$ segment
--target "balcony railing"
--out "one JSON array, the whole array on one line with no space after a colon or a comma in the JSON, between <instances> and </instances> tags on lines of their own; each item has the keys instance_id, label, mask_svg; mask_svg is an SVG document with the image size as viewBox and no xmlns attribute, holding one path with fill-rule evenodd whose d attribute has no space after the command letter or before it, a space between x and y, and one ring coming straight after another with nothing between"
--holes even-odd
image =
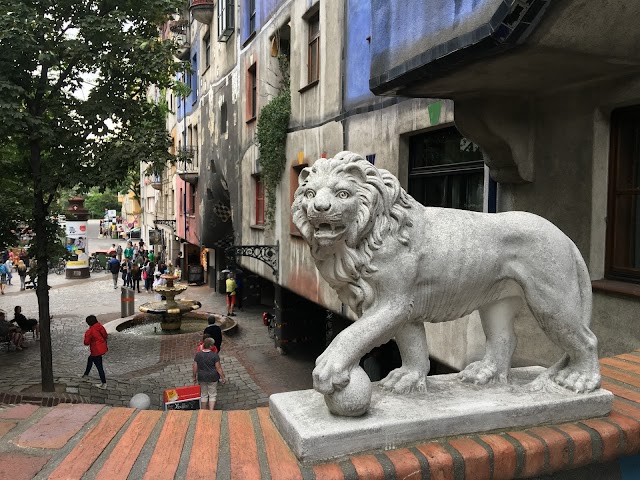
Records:
<instances>
[{"instance_id":1,"label":"balcony railing","mask_svg":"<svg viewBox=\"0 0 640 480\"><path fill-rule=\"evenodd\" d=\"M176 56L181 60L188 60L190 55L189 22L182 19L170 22L169 28L172 33L172 38L177 47Z\"/></svg>"},{"instance_id":2,"label":"balcony railing","mask_svg":"<svg viewBox=\"0 0 640 480\"><path fill-rule=\"evenodd\" d=\"M194 164L194 159L197 154L197 147L183 147L176 152L176 161L177 173L180 178L185 181L196 185L198 181L198 171Z\"/></svg>"}]
</instances>

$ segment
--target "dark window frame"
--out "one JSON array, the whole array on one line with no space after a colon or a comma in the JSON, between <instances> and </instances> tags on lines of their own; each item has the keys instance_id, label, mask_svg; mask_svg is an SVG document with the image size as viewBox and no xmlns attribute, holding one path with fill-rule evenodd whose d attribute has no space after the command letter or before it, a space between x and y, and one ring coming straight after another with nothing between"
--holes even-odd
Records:
<instances>
[{"instance_id":1,"label":"dark window frame","mask_svg":"<svg viewBox=\"0 0 640 480\"><path fill-rule=\"evenodd\" d=\"M224 135L225 134L227 133L228 111L227 104L225 100L221 105L220 110L220 134Z\"/></svg>"},{"instance_id":2,"label":"dark window frame","mask_svg":"<svg viewBox=\"0 0 640 480\"><path fill-rule=\"evenodd\" d=\"M202 55L204 56L203 69L203 74L210 66L211 44L210 31L203 37L203 51Z\"/></svg>"},{"instance_id":3,"label":"dark window frame","mask_svg":"<svg viewBox=\"0 0 640 480\"><path fill-rule=\"evenodd\" d=\"M248 31L250 35L256 32L256 0L248 0L248 27L249 27Z\"/></svg>"},{"instance_id":4,"label":"dark window frame","mask_svg":"<svg viewBox=\"0 0 640 480\"><path fill-rule=\"evenodd\" d=\"M416 196L415 189L411 187L414 182L418 182L422 179L426 180L441 179L443 180L444 197L446 205L438 205L450 208L459 208L452 205L454 203L453 188L455 180L465 176L469 179L473 176L481 174L484 182L485 165L483 160L463 161L416 166L419 151L413 147L414 143L425 137L432 135L441 135L448 130L452 133L456 133L461 139L465 139L454 126L446 126L438 129L411 135L408 140L409 146L408 184L407 189L409 194ZM484 208L484 191L479 208L472 211L482 211ZM420 197L415 199L421 203L424 203ZM477 147L473 142L469 144Z\"/></svg>"},{"instance_id":5,"label":"dark window frame","mask_svg":"<svg viewBox=\"0 0 640 480\"><path fill-rule=\"evenodd\" d=\"M320 73L320 66L321 62L320 55L320 16L319 11L317 11L307 19L308 29L307 75L307 83L311 84L319 81ZM314 53L316 62L311 62L314 58Z\"/></svg>"},{"instance_id":6,"label":"dark window frame","mask_svg":"<svg viewBox=\"0 0 640 480\"><path fill-rule=\"evenodd\" d=\"M265 223L265 189L264 182L259 174L254 176L255 186L255 225L259 226L263 226Z\"/></svg>"},{"instance_id":7,"label":"dark window frame","mask_svg":"<svg viewBox=\"0 0 640 480\"><path fill-rule=\"evenodd\" d=\"M233 33L234 31L234 4L233 0L218 0L217 10L218 14L218 42L227 42Z\"/></svg>"},{"instance_id":8,"label":"dark window frame","mask_svg":"<svg viewBox=\"0 0 640 480\"><path fill-rule=\"evenodd\" d=\"M247 92L248 96L247 109L248 121L254 120L257 116L257 63L253 63L247 70L247 78Z\"/></svg>"},{"instance_id":9,"label":"dark window frame","mask_svg":"<svg viewBox=\"0 0 640 480\"><path fill-rule=\"evenodd\" d=\"M631 209L636 210L633 200L640 201L640 183L635 189L632 185L622 185L623 181L634 177L626 174L636 169L636 176L639 176L640 162L637 157L640 152L640 106L633 106L614 110L611 114L610 146L609 163L605 263L605 278L627 282L640 283L640 269L628 264L633 261L633 253L628 251L629 258L623 263L617 258L620 254L621 246L630 246L635 243L633 230L640 231L640 224L627 221L620 221L618 214L625 206L623 202L625 198L632 200L629 205ZM634 142L633 146L627 137L629 133L628 129L633 129L633 123L636 127ZM634 149L636 156L628 154L630 149Z\"/></svg>"}]
</instances>

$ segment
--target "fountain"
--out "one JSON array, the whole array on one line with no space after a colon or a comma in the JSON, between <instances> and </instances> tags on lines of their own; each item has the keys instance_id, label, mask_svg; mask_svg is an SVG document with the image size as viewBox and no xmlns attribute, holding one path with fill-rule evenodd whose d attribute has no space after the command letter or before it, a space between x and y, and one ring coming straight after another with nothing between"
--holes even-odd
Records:
<instances>
[{"instance_id":1,"label":"fountain","mask_svg":"<svg viewBox=\"0 0 640 480\"><path fill-rule=\"evenodd\" d=\"M188 287L182 284L178 284L174 285L174 281L180 277L174 274L173 269L171 266L169 272L160 276L167 281L166 285L160 285L154 288L155 292L166 298L166 300L146 303L140 306L139 310L144 313L162 315L161 326L162 331L176 331L180 329L183 314L201 308L201 303L193 300L175 300L175 297L184 292Z\"/></svg>"}]
</instances>

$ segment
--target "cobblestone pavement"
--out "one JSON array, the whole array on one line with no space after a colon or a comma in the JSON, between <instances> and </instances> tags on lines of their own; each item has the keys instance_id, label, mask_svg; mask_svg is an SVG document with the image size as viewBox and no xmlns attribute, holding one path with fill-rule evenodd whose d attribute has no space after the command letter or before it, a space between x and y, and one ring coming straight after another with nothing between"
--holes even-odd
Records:
<instances>
[{"instance_id":1,"label":"cobblestone pavement","mask_svg":"<svg viewBox=\"0 0 640 480\"><path fill-rule=\"evenodd\" d=\"M164 389L193 384L191 372L193 356L199 337L198 333L164 336L140 336L121 333L110 334L109 351L104 358L108 390L97 389L94 384L100 382L94 368L90 383L79 378L86 364L88 348L83 345L83 336L86 329L85 316L94 313L103 324L120 318L120 289L114 290L110 274L94 273L89 280L66 280L63 276L49 275L50 303L54 378L58 391L79 394L92 403L105 403L111 405L126 405L135 393L145 393L150 396L153 408L161 408ZM311 388L311 372L315 358L313 352L303 351L286 355L278 354L262 323L261 314L264 307L250 307L236 316L239 327L233 336L225 334L221 351L221 363L228 380L227 384L219 386L216 409L247 409L266 404L270 394L283 391ZM38 393L41 380L39 343L28 335L28 349L19 352L0 344L0 391ZM0 308L12 318L14 305L21 305L26 316L37 318L37 299L33 290L21 291L15 286L8 286L6 295L0 297ZM206 286L190 286L182 297L201 301L203 306L200 311L221 313L226 310L224 297ZM153 294L136 294L135 307L154 299Z\"/></svg>"}]
</instances>

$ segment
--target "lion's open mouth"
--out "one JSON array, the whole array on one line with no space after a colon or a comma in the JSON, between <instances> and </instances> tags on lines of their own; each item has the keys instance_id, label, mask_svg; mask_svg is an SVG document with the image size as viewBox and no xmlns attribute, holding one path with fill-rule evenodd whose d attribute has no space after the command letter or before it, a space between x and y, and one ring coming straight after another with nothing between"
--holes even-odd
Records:
<instances>
[{"instance_id":1,"label":"lion's open mouth","mask_svg":"<svg viewBox=\"0 0 640 480\"><path fill-rule=\"evenodd\" d=\"M339 236L346 231L346 226L342 225L336 225L328 223L319 223L315 228L315 237L322 238L334 238Z\"/></svg>"}]
</instances>

